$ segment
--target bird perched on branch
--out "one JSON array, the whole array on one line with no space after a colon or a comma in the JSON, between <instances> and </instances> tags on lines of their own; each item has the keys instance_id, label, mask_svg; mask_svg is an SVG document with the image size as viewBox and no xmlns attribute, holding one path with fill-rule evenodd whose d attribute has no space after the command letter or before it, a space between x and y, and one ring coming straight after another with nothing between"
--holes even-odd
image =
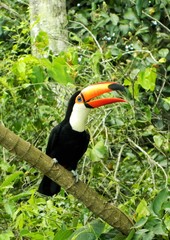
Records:
<instances>
[{"instance_id":1,"label":"bird perched on branch","mask_svg":"<svg viewBox=\"0 0 170 240\"><path fill-rule=\"evenodd\" d=\"M49 137L48 146L47 144L46 154L52 158L55 158L59 164L60 164L68 170L76 170L78 162L85 152L86 152L90 138L89 133L85 131L85 125L87 121L88 114L89 114L91 109L99 107L105 105L118 102L127 102L121 98L111 98L93 99L96 97L105 93L115 90L123 91L125 87L115 82L104 82L102 83L94 84L87 87L82 90L77 92L73 94L69 101L64 120L60 124L53 128ZM54 182L46 176L44 176L40 184L38 191L43 194L50 196L57 194L60 190L60 186Z\"/></svg>"}]
</instances>

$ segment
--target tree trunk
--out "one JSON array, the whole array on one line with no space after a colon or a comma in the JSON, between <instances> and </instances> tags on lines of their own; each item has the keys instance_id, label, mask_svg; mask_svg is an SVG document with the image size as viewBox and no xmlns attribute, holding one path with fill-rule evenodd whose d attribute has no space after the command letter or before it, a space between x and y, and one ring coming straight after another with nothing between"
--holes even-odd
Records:
<instances>
[{"instance_id":1,"label":"tree trunk","mask_svg":"<svg viewBox=\"0 0 170 240\"><path fill-rule=\"evenodd\" d=\"M68 39L66 27L67 23L66 6L66 0L30 0L29 4L30 6L30 21L31 27L32 49L32 54L37 57L47 57L51 51L53 54L57 54L66 49Z\"/></svg>"},{"instance_id":2,"label":"tree trunk","mask_svg":"<svg viewBox=\"0 0 170 240\"><path fill-rule=\"evenodd\" d=\"M15 153L20 159L24 159L28 162L34 167L38 169L58 184L62 186L63 188L85 204L87 208L89 208L92 212L112 226L116 228L126 235L130 232L130 230L133 225L132 220L116 207L113 204L109 203L94 190L88 187L87 185L80 181L76 182L71 172L70 172L58 164L54 164L53 160L48 156L33 146L29 143L25 141L6 128L0 124L0 144L4 147L11 152Z\"/></svg>"}]
</instances>

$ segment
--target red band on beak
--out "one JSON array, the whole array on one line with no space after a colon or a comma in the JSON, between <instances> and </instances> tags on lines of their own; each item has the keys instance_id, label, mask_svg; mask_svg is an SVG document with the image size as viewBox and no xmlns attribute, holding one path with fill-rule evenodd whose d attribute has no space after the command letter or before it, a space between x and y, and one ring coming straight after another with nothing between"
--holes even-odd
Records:
<instances>
[{"instance_id":1,"label":"red band on beak","mask_svg":"<svg viewBox=\"0 0 170 240\"><path fill-rule=\"evenodd\" d=\"M119 102L126 102L126 100L119 98L104 98L106 99L101 99L93 100L89 102L86 102L86 106L89 107L94 108L98 108L98 107L114 103Z\"/></svg>"}]
</instances>

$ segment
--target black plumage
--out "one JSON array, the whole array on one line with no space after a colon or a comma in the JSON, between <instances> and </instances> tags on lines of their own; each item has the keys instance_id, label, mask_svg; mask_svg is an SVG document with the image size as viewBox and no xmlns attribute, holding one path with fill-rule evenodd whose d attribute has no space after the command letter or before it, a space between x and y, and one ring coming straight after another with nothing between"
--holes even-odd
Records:
<instances>
[{"instance_id":1,"label":"black plumage","mask_svg":"<svg viewBox=\"0 0 170 240\"><path fill-rule=\"evenodd\" d=\"M90 138L90 137L87 131L79 132L73 130L69 122L70 115L71 115L76 96L81 92L77 91L71 98L69 102L65 117L63 121L58 125L52 129L48 142L47 148L46 150L46 154L52 158L56 158L59 164L60 164L67 169L71 171L72 170L76 170L78 162L85 152L86 152ZM39 192L48 196L51 196L58 193L60 190L60 186L54 182L46 176L44 176L41 182L38 190Z\"/></svg>"}]
</instances>

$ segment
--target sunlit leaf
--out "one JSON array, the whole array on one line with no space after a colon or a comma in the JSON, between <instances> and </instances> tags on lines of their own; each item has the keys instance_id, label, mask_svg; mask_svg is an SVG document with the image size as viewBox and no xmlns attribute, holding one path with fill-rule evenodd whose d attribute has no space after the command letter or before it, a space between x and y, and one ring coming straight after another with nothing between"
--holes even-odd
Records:
<instances>
[{"instance_id":1,"label":"sunlit leaf","mask_svg":"<svg viewBox=\"0 0 170 240\"><path fill-rule=\"evenodd\" d=\"M166 63L167 59L166 61L166 58L160 58L159 61L159 63Z\"/></svg>"},{"instance_id":2,"label":"sunlit leaf","mask_svg":"<svg viewBox=\"0 0 170 240\"><path fill-rule=\"evenodd\" d=\"M161 147L161 146L163 143L163 137L160 135L157 135L153 136L154 141L157 146L160 147Z\"/></svg>"},{"instance_id":3,"label":"sunlit leaf","mask_svg":"<svg viewBox=\"0 0 170 240\"><path fill-rule=\"evenodd\" d=\"M14 64L15 70L17 75L20 81L21 80L22 80L26 78L26 63L22 60L24 59L20 59L19 61Z\"/></svg>"},{"instance_id":4,"label":"sunlit leaf","mask_svg":"<svg viewBox=\"0 0 170 240\"><path fill-rule=\"evenodd\" d=\"M41 31L39 31L38 34L35 39L34 45L36 45L36 47L40 52L49 45L49 38L47 32Z\"/></svg>"},{"instance_id":5,"label":"sunlit leaf","mask_svg":"<svg viewBox=\"0 0 170 240\"><path fill-rule=\"evenodd\" d=\"M15 204L12 202L8 201L4 203L4 206L6 213L12 217L14 213L15 209Z\"/></svg>"},{"instance_id":6,"label":"sunlit leaf","mask_svg":"<svg viewBox=\"0 0 170 240\"><path fill-rule=\"evenodd\" d=\"M141 219L142 218L144 218L149 215L149 211L147 205L147 203L143 198L140 203L138 205L136 211L137 217L137 221Z\"/></svg>"},{"instance_id":7,"label":"sunlit leaf","mask_svg":"<svg viewBox=\"0 0 170 240\"><path fill-rule=\"evenodd\" d=\"M14 233L10 230L6 230L6 231L3 232L5 233L1 233L0 236L0 240L10 240L14 237Z\"/></svg>"},{"instance_id":8,"label":"sunlit leaf","mask_svg":"<svg viewBox=\"0 0 170 240\"><path fill-rule=\"evenodd\" d=\"M166 226L166 227L168 230L169 232L170 230L170 216L166 216L164 222Z\"/></svg>"},{"instance_id":9,"label":"sunlit leaf","mask_svg":"<svg viewBox=\"0 0 170 240\"><path fill-rule=\"evenodd\" d=\"M146 90L149 90L154 91L155 88L156 78L157 77L156 68L152 68L154 67L150 68L146 68L145 70L141 70L138 75L137 81L142 87L143 88Z\"/></svg>"},{"instance_id":10,"label":"sunlit leaf","mask_svg":"<svg viewBox=\"0 0 170 240\"><path fill-rule=\"evenodd\" d=\"M23 230L24 222L24 214L22 213L18 215L15 221L15 226L21 230L22 228Z\"/></svg>"},{"instance_id":11,"label":"sunlit leaf","mask_svg":"<svg viewBox=\"0 0 170 240\"><path fill-rule=\"evenodd\" d=\"M170 97L166 97L168 98L163 98L164 101L170 105Z\"/></svg>"}]
</instances>

